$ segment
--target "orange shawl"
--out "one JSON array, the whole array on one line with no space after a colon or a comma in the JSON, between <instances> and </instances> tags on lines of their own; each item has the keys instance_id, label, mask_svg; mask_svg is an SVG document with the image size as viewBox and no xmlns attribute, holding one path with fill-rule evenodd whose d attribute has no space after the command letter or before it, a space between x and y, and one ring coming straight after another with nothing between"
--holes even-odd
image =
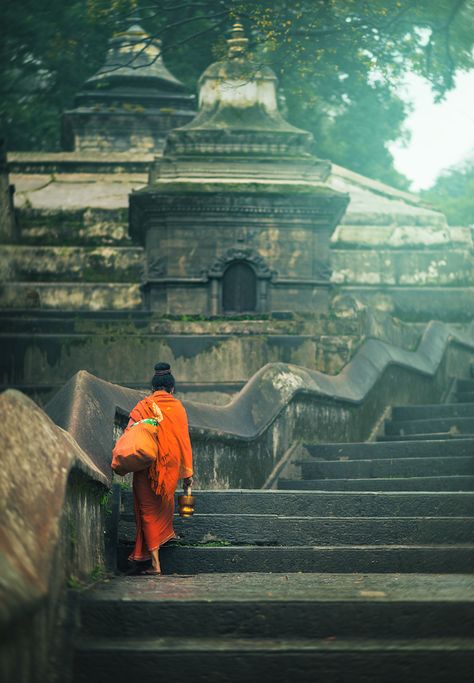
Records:
<instances>
[{"instance_id":1,"label":"orange shawl","mask_svg":"<svg viewBox=\"0 0 474 683\"><path fill-rule=\"evenodd\" d=\"M130 414L130 419L134 421L155 417L152 406L153 402L159 407L163 415L163 419L157 428L158 442L158 458L148 471L151 487L155 494L168 499L173 498L179 478L188 478L193 475L192 452L189 436L187 414L181 402L166 391L160 390L139 402Z\"/></svg>"}]
</instances>

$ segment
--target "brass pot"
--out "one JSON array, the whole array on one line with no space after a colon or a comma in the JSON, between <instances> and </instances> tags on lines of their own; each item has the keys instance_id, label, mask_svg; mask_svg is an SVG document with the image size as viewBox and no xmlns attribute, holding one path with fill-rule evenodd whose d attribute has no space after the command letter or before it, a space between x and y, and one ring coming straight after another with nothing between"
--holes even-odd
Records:
<instances>
[{"instance_id":1,"label":"brass pot","mask_svg":"<svg viewBox=\"0 0 474 683\"><path fill-rule=\"evenodd\" d=\"M189 518L193 516L194 510L195 501L195 497L191 495L191 490L192 489L188 488L185 494L178 496L178 501L179 515L184 518Z\"/></svg>"}]
</instances>

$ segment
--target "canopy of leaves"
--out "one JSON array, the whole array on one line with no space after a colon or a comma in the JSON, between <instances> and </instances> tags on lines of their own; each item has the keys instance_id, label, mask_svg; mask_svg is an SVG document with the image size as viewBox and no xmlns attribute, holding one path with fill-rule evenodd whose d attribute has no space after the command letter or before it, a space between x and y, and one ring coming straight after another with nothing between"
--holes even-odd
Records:
<instances>
[{"instance_id":1,"label":"canopy of leaves","mask_svg":"<svg viewBox=\"0 0 474 683\"><path fill-rule=\"evenodd\" d=\"M469 161L446 170L438 178L436 182L431 189L423 193L424 198L445 213L451 225L474 226L474 156Z\"/></svg>"},{"instance_id":2,"label":"canopy of leaves","mask_svg":"<svg viewBox=\"0 0 474 683\"><path fill-rule=\"evenodd\" d=\"M73 105L73 96L104 61L108 37L128 24L138 4L145 29L164 40L164 58L171 70L193 90L203 69L222 54L226 29L238 15L247 28L256 59L269 64L277 74L286 97L289 121L314 133L317 154L359 172L402 187L408 182L394 170L388 144L406 136L403 126L408 108L396 93L403 74L412 71L429 78L438 97L452 87L455 70L473 67L474 23L474 0L175 0L50 0L46 3L22 0L21 6L4 2L3 15L6 34L0 45L2 72L0 123L11 149L57 149L59 144L59 122L61 111Z\"/></svg>"}]
</instances>

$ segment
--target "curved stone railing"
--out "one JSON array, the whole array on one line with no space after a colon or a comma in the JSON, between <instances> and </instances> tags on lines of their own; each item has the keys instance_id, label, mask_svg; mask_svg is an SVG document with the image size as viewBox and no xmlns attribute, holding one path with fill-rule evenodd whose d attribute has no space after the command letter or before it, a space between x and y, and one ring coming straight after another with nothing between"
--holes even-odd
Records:
<instances>
[{"instance_id":1,"label":"curved stone railing","mask_svg":"<svg viewBox=\"0 0 474 683\"><path fill-rule=\"evenodd\" d=\"M68 618L66 597L68 581L80 583L99 573L105 564L105 514L104 503L107 499L108 481L89 456L32 401L20 392L9 390L0 395L0 441L2 445L2 469L0 480L1 531L0 536L0 630L2 634L0 646L0 680L28 683L52 680L54 671L67 679L66 668L71 659L67 650L67 632L61 625Z\"/></svg>"},{"instance_id":2,"label":"curved stone railing","mask_svg":"<svg viewBox=\"0 0 474 683\"><path fill-rule=\"evenodd\" d=\"M266 365L254 375L231 403L223 407L186 402L194 451L198 485L217 487L261 487L283 453L297 440L328 441L353 441L366 439L387 407L396 403L434 402L443 398L453 376L467 376L470 364L474 358L474 324L464 334L441 322L432 322L427 326L417 350L411 352L374 339L367 340L352 360L338 375L332 376L297 366L280 363ZM110 456L113 443L113 426L122 415L122 422L144 393L111 384L82 371L76 374L47 405L47 412L59 425L70 432L104 474L110 477Z\"/></svg>"}]
</instances>

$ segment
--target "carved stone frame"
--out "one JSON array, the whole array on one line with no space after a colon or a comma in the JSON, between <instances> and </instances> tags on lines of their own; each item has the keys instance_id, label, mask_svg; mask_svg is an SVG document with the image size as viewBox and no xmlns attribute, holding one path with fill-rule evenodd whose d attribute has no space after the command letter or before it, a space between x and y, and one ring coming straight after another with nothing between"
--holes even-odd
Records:
<instances>
[{"instance_id":1,"label":"carved stone frame","mask_svg":"<svg viewBox=\"0 0 474 683\"><path fill-rule=\"evenodd\" d=\"M216 259L211 267L206 273L210 283L210 311L211 315L219 315L223 314L223 279L225 272L230 265L240 262L246 264L251 267L255 274L257 281L256 304L256 313L263 313L268 311L268 281L272 278L274 274L269 268L262 256L254 249L250 247L241 246L237 246L229 249L219 256Z\"/></svg>"}]
</instances>

